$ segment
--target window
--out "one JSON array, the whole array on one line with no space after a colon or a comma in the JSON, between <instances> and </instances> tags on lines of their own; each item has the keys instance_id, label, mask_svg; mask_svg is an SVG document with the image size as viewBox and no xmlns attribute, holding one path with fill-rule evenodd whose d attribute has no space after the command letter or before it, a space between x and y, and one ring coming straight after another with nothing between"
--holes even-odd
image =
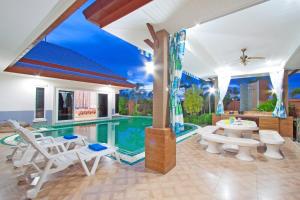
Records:
<instances>
[{"instance_id":1,"label":"window","mask_svg":"<svg viewBox=\"0 0 300 200\"><path fill-rule=\"evenodd\" d=\"M35 114L35 118L37 119L41 118L45 118L45 110L44 106L45 102L44 93L45 93L44 88L36 88L36 97Z\"/></svg>"},{"instance_id":2,"label":"window","mask_svg":"<svg viewBox=\"0 0 300 200\"><path fill-rule=\"evenodd\" d=\"M115 113L119 113L119 94L115 94Z\"/></svg>"}]
</instances>

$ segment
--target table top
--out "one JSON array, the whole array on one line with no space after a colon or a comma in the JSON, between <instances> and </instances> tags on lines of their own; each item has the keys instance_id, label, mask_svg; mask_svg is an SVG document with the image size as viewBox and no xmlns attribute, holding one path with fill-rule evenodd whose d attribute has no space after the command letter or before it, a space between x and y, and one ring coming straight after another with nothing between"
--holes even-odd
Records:
<instances>
[{"instance_id":1,"label":"table top","mask_svg":"<svg viewBox=\"0 0 300 200\"><path fill-rule=\"evenodd\" d=\"M247 120L235 120L231 125L230 122L228 119L224 119L226 120L221 120L217 122L216 121L216 125L220 128L226 129L239 130L246 130L253 131L258 130L257 124L253 121Z\"/></svg>"}]
</instances>

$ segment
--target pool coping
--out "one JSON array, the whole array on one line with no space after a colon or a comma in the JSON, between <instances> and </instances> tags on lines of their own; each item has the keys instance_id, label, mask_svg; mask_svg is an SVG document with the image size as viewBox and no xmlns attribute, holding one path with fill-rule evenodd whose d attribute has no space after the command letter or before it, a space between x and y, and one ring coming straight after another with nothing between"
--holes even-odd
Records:
<instances>
[{"instance_id":1,"label":"pool coping","mask_svg":"<svg viewBox=\"0 0 300 200\"><path fill-rule=\"evenodd\" d=\"M121 160L126 163L130 165L133 165L139 162L144 160L145 158L145 152L143 152L136 155L130 156L125 154L119 153L120 155ZM178 137L176 137L176 144L177 144L186 140L192 136L198 133L198 129L201 128L201 127L195 124L190 123L186 123L184 124L189 125L195 127L190 131Z\"/></svg>"},{"instance_id":2,"label":"pool coping","mask_svg":"<svg viewBox=\"0 0 300 200\"><path fill-rule=\"evenodd\" d=\"M118 152L122 161L123 162L130 165L133 165L145 159L145 151L141 152L134 155L127 154L123 152L120 151ZM181 135L177 137L176 138L176 143L179 143L187 139L193 135L197 133L198 129L202 127L195 124L189 123L185 123L185 125L188 125L192 127L192 129L187 131ZM16 138L19 134L14 134L0 139L0 144L2 144L11 146L16 145ZM92 124L100 121L103 122L110 122L116 120L114 119L105 119L101 120L97 120L81 122L77 123L83 125ZM122 117L118 117L118 119L124 119L133 117L148 118L152 118L148 116L120 116ZM50 128L48 128L44 129L39 129L33 132L45 132L54 130ZM58 125L56 129L60 127L60 125L68 125L68 123L64 123L66 124L56 124ZM112 156L109 157L113 158Z\"/></svg>"}]
</instances>

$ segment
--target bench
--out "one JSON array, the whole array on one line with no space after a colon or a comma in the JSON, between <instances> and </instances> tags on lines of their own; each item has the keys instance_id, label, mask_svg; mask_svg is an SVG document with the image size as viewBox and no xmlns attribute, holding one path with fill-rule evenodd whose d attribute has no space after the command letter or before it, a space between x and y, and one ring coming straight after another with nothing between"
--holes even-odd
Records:
<instances>
[{"instance_id":1,"label":"bench","mask_svg":"<svg viewBox=\"0 0 300 200\"><path fill-rule=\"evenodd\" d=\"M237 159L245 161L252 161L254 160L250 153L251 148L256 147L259 145L259 141L253 140L254 139L242 138L238 138L228 137L223 135L213 134L205 133L207 134L202 134L203 139L207 141L208 142L208 146L206 150L207 152L212 153L220 153L221 151L221 146L224 144L229 144L238 145L239 147L238 153L236 156Z\"/></svg>"},{"instance_id":2,"label":"bench","mask_svg":"<svg viewBox=\"0 0 300 200\"><path fill-rule=\"evenodd\" d=\"M204 140L202 135L208 133L212 134L216 133L216 132L219 128L216 126L208 125L210 126L201 127L203 128L198 129L198 133L201 137L200 141L198 142L202 145L207 145L207 142Z\"/></svg>"},{"instance_id":3,"label":"bench","mask_svg":"<svg viewBox=\"0 0 300 200\"><path fill-rule=\"evenodd\" d=\"M263 143L265 143L267 148L265 153L263 154L266 156L275 159L283 159L283 157L281 153L280 154L280 149L281 145L283 145L285 141L279 134L277 131L271 130L260 130L259 133L260 141Z\"/></svg>"}]
</instances>

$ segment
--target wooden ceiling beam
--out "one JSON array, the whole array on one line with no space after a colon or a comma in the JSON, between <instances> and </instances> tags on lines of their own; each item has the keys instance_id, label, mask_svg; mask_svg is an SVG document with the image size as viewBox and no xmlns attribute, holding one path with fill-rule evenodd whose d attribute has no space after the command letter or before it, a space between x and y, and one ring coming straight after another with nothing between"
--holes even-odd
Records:
<instances>
[{"instance_id":1,"label":"wooden ceiling beam","mask_svg":"<svg viewBox=\"0 0 300 200\"><path fill-rule=\"evenodd\" d=\"M102 28L115 21L123 17L137 9L152 1L153 0L97 0L93 3L83 11L84 15L86 19L96 24Z\"/></svg>"}]
</instances>

